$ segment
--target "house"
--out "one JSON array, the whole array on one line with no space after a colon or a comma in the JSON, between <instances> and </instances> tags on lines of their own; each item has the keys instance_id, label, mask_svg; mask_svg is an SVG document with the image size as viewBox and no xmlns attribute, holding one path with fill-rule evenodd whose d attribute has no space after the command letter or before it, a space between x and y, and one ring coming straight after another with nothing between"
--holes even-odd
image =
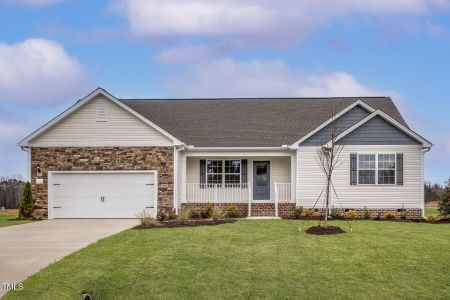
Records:
<instances>
[{"instance_id":1,"label":"house","mask_svg":"<svg viewBox=\"0 0 450 300\"><path fill-rule=\"evenodd\" d=\"M30 179L36 200L35 217L40 218L133 218L144 209L155 215L161 211L187 209L202 210L208 202L225 209L233 204L242 216L291 216L295 207L322 208L325 180L317 159L318 149L330 142L330 132L336 132L336 144L342 145L342 161L332 177L336 193L331 193L332 207L344 209L354 209L360 213L366 208L376 214L406 209L409 218L420 218L424 208L424 153L430 150L432 144L409 127L389 97L292 98L234 99L118 99L103 89L99 88L19 142L19 147L28 152Z\"/></svg>"}]
</instances>

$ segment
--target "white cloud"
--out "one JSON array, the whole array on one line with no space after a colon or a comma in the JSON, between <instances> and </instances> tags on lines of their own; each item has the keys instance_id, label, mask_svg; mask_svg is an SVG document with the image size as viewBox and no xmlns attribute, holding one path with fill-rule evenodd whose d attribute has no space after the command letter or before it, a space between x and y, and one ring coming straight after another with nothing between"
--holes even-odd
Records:
<instances>
[{"instance_id":1,"label":"white cloud","mask_svg":"<svg viewBox=\"0 0 450 300\"><path fill-rule=\"evenodd\" d=\"M3 0L1 1L12 4L18 4L25 5L33 7L38 7L52 4L65 1L66 0Z\"/></svg>"},{"instance_id":2,"label":"white cloud","mask_svg":"<svg viewBox=\"0 0 450 300\"><path fill-rule=\"evenodd\" d=\"M425 15L435 9L448 9L450 5L449 0L373 0L369 1L349 0L336 1L320 0L313 1L307 0L288 0L282 1L268 0L118 0L113 9L125 15L132 33L139 37L179 36L181 35L210 36L275 37L280 36L285 37L300 36L327 23L334 18L343 17L350 13L379 16L404 15Z\"/></svg>"},{"instance_id":3,"label":"white cloud","mask_svg":"<svg viewBox=\"0 0 450 300\"><path fill-rule=\"evenodd\" d=\"M68 54L62 45L56 42L44 39L28 39L20 43L11 45L0 43L0 102L18 102L32 104L44 104L53 103L69 99L73 100L74 96L81 96L86 93L89 88L89 81L86 72L76 58Z\"/></svg>"},{"instance_id":4,"label":"white cloud","mask_svg":"<svg viewBox=\"0 0 450 300\"><path fill-rule=\"evenodd\" d=\"M310 74L291 69L281 60L263 61L238 61L231 59L221 59L209 63L199 64L187 67L184 72L172 74L166 79L166 84L177 93L184 96L203 97L245 97L272 96L276 97L287 96L311 97L326 96L363 96L378 95L388 92L371 89L361 84L350 74L343 71L325 72Z\"/></svg>"}]
</instances>

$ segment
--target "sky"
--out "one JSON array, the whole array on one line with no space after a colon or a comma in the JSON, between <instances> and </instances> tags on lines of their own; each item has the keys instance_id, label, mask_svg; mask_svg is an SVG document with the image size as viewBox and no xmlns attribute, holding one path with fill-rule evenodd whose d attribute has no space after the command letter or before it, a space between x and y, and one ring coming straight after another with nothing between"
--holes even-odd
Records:
<instances>
[{"instance_id":1,"label":"sky","mask_svg":"<svg viewBox=\"0 0 450 300\"><path fill-rule=\"evenodd\" d=\"M343 0L339 1L319 0L115 0L108 1L65 0L0 0L0 176L27 175L27 157L16 144L20 140L97 87L103 87L118 98L211 97L262 97L391 96L411 128L435 144L426 157L425 180L443 184L450 175L450 0Z\"/></svg>"}]
</instances>

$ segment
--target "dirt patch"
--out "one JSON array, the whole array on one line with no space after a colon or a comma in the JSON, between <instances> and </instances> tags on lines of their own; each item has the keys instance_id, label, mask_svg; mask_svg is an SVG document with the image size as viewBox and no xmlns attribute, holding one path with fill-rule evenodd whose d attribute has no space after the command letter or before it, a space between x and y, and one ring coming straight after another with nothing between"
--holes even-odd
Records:
<instances>
[{"instance_id":1,"label":"dirt patch","mask_svg":"<svg viewBox=\"0 0 450 300\"><path fill-rule=\"evenodd\" d=\"M237 219L226 219L215 221L211 219L201 219L199 220L191 220L186 224L182 224L177 220L166 221L162 222L158 222L147 226L139 225L133 228L134 229L143 229L164 228L171 228L186 227L207 226L211 226L230 223L233 223L237 221Z\"/></svg>"},{"instance_id":2,"label":"dirt patch","mask_svg":"<svg viewBox=\"0 0 450 300\"><path fill-rule=\"evenodd\" d=\"M308 234L321 235L332 235L344 233L346 232L339 227L337 226L324 226L316 225L318 226L313 226L307 229L306 231Z\"/></svg>"}]
</instances>

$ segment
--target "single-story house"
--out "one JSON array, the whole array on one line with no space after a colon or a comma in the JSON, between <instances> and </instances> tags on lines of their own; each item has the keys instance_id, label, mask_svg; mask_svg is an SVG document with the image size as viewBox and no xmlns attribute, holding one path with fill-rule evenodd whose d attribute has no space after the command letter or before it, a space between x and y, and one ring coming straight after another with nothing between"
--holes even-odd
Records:
<instances>
[{"instance_id":1,"label":"single-story house","mask_svg":"<svg viewBox=\"0 0 450 300\"><path fill-rule=\"evenodd\" d=\"M232 205L243 216L291 216L295 207L322 208L326 178L319 164L318 151L330 143L330 134L334 132L334 144L342 146L342 161L334 172L332 180L336 193L330 191L332 207L362 211L366 209L378 214L405 209L409 218L420 218L424 209L424 153L430 150L432 144L410 128L389 97L194 99L118 99L103 89L98 88L18 143L28 154L30 178L35 199L35 218L133 218L144 209L155 215L163 211L187 209L202 210L209 202L225 210Z\"/></svg>"}]
</instances>

